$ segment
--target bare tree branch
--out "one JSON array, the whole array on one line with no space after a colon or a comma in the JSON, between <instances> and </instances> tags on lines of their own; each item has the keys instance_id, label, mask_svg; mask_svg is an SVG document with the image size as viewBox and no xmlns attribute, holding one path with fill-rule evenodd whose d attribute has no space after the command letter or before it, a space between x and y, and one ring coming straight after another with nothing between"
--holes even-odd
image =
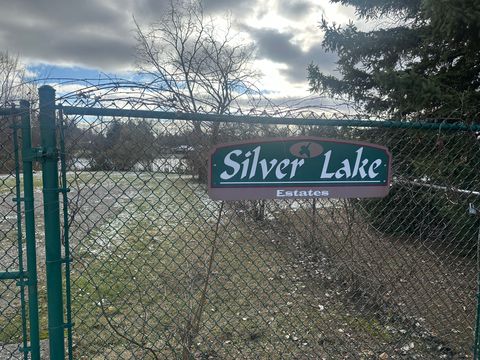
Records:
<instances>
[{"instance_id":1,"label":"bare tree branch","mask_svg":"<svg viewBox=\"0 0 480 360\"><path fill-rule=\"evenodd\" d=\"M0 106L6 106L10 101L23 99L27 100L31 98L33 93L32 88L32 84L28 85L25 81L26 75L26 71L20 62L18 56L12 56L6 52L0 52Z\"/></svg>"},{"instance_id":2,"label":"bare tree branch","mask_svg":"<svg viewBox=\"0 0 480 360\"><path fill-rule=\"evenodd\" d=\"M217 25L220 19L205 17L201 0L191 2L171 0L168 14L157 23L150 25L147 29L143 28L136 22L137 56L137 69L156 87L168 94L176 109L186 112L199 112L201 107L203 111L221 114L227 113L234 100L258 91L253 85L259 74L252 68L255 52L253 44L240 41L237 35L231 33L231 23L229 17L221 20L226 23L224 31Z\"/></svg>"}]
</instances>

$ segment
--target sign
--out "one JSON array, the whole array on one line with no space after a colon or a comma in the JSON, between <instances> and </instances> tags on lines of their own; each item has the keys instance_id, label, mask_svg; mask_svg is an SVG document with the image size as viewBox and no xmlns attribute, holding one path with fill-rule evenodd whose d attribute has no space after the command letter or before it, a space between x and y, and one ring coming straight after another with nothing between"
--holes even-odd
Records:
<instances>
[{"instance_id":1,"label":"sign","mask_svg":"<svg viewBox=\"0 0 480 360\"><path fill-rule=\"evenodd\" d=\"M293 137L289 138L277 138L221 144L213 148L209 157L209 194L212 199L221 200L290 199L295 198L359 198L382 197L388 195L391 176L391 155L386 147L369 143L312 137Z\"/></svg>"}]
</instances>

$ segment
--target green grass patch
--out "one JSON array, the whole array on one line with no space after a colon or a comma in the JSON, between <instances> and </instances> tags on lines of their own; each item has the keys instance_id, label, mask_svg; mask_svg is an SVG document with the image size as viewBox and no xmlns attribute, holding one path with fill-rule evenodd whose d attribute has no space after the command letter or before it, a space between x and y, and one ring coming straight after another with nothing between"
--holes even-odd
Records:
<instances>
[{"instance_id":1,"label":"green grass patch","mask_svg":"<svg viewBox=\"0 0 480 360\"><path fill-rule=\"evenodd\" d=\"M204 187L185 178L163 174L84 172L69 178L70 187L78 186L83 203L71 230L74 260L71 273L74 347L75 357L92 359L115 358L170 359L185 358L185 348L191 339L191 357L201 359L216 358L223 359L343 358L355 353L361 347L367 354L394 353L402 340L401 335L393 334L372 315L363 314L347 303L346 296L338 287L318 276L310 277L298 263L290 250L295 246L293 240L266 221L255 221L227 204L221 219L219 235L215 240L215 227L220 204L211 201L206 195ZM199 327L193 330L191 325L202 299L209 259L214 242L217 246ZM41 327L42 339L48 336L46 324L46 303L44 287L38 287L41 294ZM285 215L299 216L292 211ZM287 241L289 246L279 245Z\"/></svg>"},{"instance_id":2,"label":"green grass patch","mask_svg":"<svg viewBox=\"0 0 480 360\"><path fill-rule=\"evenodd\" d=\"M356 316L354 317L348 318L348 324L360 332L379 340L383 342L391 342L393 339L392 333L387 331L384 324L383 326L374 316L369 318Z\"/></svg>"},{"instance_id":3,"label":"green grass patch","mask_svg":"<svg viewBox=\"0 0 480 360\"><path fill-rule=\"evenodd\" d=\"M75 337L79 353L93 357L100 354L107 347L117 354L127 354L132 346L140 353L161 358L177 358L181 356L189 324L201 298L209 256L214 239L214 229L218 206L207 199L202 188L196 184L177 178L146 179L121 176L117 180L120 186L133 186L140 189L133 198L125 199L120 212L90 233L78 250L83 256L72 273L74 295ZM288 265L281 254L268 254L262 240L246 227L239 228L239 223L221 227L213 272L210 281L200 328L193 342L192 352L204 356L234 357L259 355L263 358L281 358L282 353L301 354L309 344L316 348L315 320L320 312L306 301L300 301L290 294L297 288L297 283L281 273ZM230 216L225 214L223 222Z\"/></svg>"},{"instance_id":4,"label":"green grass patch","mask_svg":"<svg viewBox=\"0 0 480 360\"><path fill-rule=\"evenodd\" d=\"M16 313L6 317L2 317L0 321L0 343L8 344L13 343L20 343L22 339L22 319L20 314Z\"/></svg>"},{"instance_id":5,"label":"green grass patch","mask_svg":"<svg viewBox=\"0 0 480 360\"><path fill-rule=\"evenodd\" d=\"M16 180L14 173L11 176L0 178L0 194L6 194L10 193L15 194ZM33 183L34 189L38 189L42 187L42 177L41 173L36 173L33 177ZM23 192L23 175L20 175L20 187L22 194Z\"/></svg>"}]
</instances>

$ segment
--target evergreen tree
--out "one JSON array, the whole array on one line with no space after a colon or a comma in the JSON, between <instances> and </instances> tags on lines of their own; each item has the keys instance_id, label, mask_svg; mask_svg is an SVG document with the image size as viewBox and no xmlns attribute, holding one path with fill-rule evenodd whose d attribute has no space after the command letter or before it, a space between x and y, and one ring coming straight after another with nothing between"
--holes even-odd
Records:
<instances>
[{"instance_id":1,"label":"evergreen tree","mask_svg":"<svg viewBox=\"0 0 480 360\"><path fill-rule=\"evenodd\" d=\"M335 52L339 55L338 65L339 77L322 73L317 65L311 64L308 69L308 78L312 91L325 93L331 96L347 97L368 112L380 114L386 113L402 117L439 118L456 118L471 122L480 120L480 2L476 0L331 0L332 2L355 7L357 16L360 20L368 20L373 26L371 31L362 31L352 23L345 26L330 24L323 18L320 28L326 33L322 44L327 51Z\"/></svg>"}]
</instances>

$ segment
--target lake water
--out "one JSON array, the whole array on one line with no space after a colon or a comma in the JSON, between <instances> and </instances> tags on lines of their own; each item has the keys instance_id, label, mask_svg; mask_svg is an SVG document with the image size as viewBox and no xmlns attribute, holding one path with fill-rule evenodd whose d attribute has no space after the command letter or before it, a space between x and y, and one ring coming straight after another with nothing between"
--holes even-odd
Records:
<instances>
[{"instance_id":1,"label":"lake water","mask_svg":"<svg viewBox=\"0 0 480 360\"><path fill-rule=\"evenodd\" d=\"M172 157L160 158L155 159L150 170L148 171L167 173L173 173L184 174L188 173L188 164L185 158L176 157ZM78 170L76 171L90 170L92 166L92 160L87 158L77 158L73 163L73 165L69 166L69 170ZM136 171L141 171L145 170L144 167L141 163L136 163L132 169Z\"/></svg>"}]
</instances>

